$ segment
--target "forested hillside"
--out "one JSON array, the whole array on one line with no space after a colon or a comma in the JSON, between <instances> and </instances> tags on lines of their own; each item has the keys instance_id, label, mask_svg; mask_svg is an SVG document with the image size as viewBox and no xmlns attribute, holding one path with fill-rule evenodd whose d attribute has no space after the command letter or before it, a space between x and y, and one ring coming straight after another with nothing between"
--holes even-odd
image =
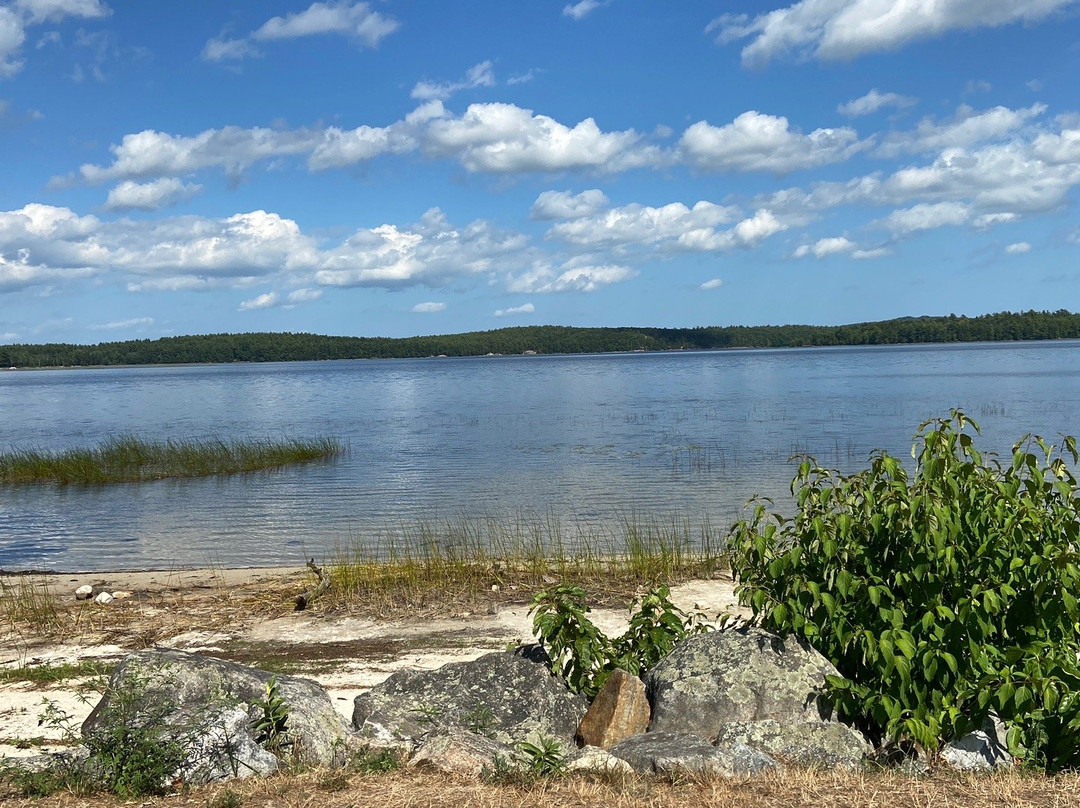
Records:
<instances>
[{"instance_id":1,"label":"forested hillside","mask_svg":"<svg viewBox=\"0 0 1080 808\"><path fill-rule=\"evenodd\" d=\"M254 333L187 336L83 345L69 344L0 344L0 367L39 367L190 363L210 363L414 357L536 353L557 354L673 350L997 341L1080 338L1080 315L1061 310L1054 312L996 313L971 318L960 316L907 318L836 326L797 325L704 327L680 329L650 328L583 328L552 326L528 326L459 334L399 338L323 336L303 333Z\"/></svg>"}]
</instances>

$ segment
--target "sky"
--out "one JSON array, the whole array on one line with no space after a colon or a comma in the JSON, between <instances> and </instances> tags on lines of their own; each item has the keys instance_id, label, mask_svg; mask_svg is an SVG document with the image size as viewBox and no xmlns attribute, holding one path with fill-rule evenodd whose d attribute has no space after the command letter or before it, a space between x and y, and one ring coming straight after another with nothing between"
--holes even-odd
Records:
<instances>
[{"instance_id":1,"label":"sky","mask_svg":"<svg viewBox=\"0 0 1080 808\"><path fill-rule=\"evenodd\" d=\"M399 337L535 324L676 327L797 323L838 324L898 317L1080 307L1080 0L727 0L436 1L0 0L0 343L97 342L187 334L264 331Z\"/></svg>"}]
</instances>

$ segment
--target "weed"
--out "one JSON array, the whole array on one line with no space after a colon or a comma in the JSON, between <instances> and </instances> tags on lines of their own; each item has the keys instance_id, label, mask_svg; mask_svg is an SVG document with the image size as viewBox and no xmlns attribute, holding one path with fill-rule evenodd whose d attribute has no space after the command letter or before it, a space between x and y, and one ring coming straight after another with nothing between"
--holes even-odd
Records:
<instances>
[{"instance_id":1,"label":"weed","mask_svg":"<svg viewBox=\"0 0 1080 808\"><path fill-rule=\"evenodd\" d=\"M402 757L392 749L382 749L366 747L354 753L347 767L352 771L363 775L388 773L400 769L404 763Z\"/></svg>"},{"instance_id":2,"label":"weed","mask_svg":"<svg viewBox=\"0 0 1080 808\"><path fill-rule=\"evenodd\" d=\"M0 683L17 682L27 682L41 685L54 684L73 679L108 676L116 665L98 660L82 660L75 663L49 664L37 665L6 669L0 669Z\"/></svg>"},{"instance_id":3,"label":"weed","mask_svg":"<svg viewBox=\"0 0 1080 808\"><path fill-rule=\"evenodd\" d=\"M254 706L260 708L262 713L254 725L256 741L265 749L279 755L289 745L287 725L288 721L288 707L280 691L280 686L276 675L272 675L266 684L263 698L255 700Z\"/></svg>"},{"instance_id":4,"label":"weed","mask_svg":"<svg viewBox=\"0 0 1080 808\"><path fill-rule=\"evenodd\" d=\"M243 801L241 795L235 790L229 787L226 787L216 794L209 804L209 808L240 808Z\"/></svg>"},{"instance_id":5,"label":"weed","mask_svg":"<svg viewBox=\"0 0 1080 808\"><path fill-rule=\"evenodd\" d=\"M585 591L579 587L565 584L537 593L532 602L533 630L552 661L553 670L564 679L570 689L594 697L613 670L621 669L638 676L669 653L676 643L688 635L705 629L701 615L684 613L672 604L668 587L659 586L631 605L631 617L627 631L615 640L606 636L587 618L590 608L585 602Z\"/></svg>"}]
</instances>

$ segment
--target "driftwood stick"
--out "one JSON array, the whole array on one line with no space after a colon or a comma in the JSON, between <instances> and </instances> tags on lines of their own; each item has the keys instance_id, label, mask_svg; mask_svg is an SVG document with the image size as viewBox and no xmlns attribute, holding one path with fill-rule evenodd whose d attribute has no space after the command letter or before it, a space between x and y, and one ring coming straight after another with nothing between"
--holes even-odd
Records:
<instances>
[{"instance_id":1,"label":"driftwood stick","mask_svg":"<svg viewBox=\"0 0 1080 808\"><path fill-rule=\"evenodd\" d=\"M318 581L315 587L298 596L296 599L295 611L300 611L305 610L310 603L316 598L328 590L331 584L331 579L328 573L322 567L316 566L313 558L308 561L307 566L316 576Z\"/></svg>"}]
</instances>

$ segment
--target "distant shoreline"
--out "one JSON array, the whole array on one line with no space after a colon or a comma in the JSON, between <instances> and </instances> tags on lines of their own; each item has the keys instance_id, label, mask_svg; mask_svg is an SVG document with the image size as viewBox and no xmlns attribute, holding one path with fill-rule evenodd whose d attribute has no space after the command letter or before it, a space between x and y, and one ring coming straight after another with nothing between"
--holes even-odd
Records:
<instances>
[{"instance_id":1,"label":"distant shoreline","mask_svg":"<svg viewBox=\"0 0 1080 808\"><path fill-rule=\"evenodd\" d=\"M170 366L334 360L487 357L492 358L527 355L567 355L756 349L1044 341L1080 338L1080 314L1063 311L1002 312L971 317L961 316L911 317L835 326L781 325L668 328L525 326L479 332L398 338L333 336L271 332L180 336L93 344L0 344L0 367L10 372L31 369Z\"/></svg>"}]
</instances>

